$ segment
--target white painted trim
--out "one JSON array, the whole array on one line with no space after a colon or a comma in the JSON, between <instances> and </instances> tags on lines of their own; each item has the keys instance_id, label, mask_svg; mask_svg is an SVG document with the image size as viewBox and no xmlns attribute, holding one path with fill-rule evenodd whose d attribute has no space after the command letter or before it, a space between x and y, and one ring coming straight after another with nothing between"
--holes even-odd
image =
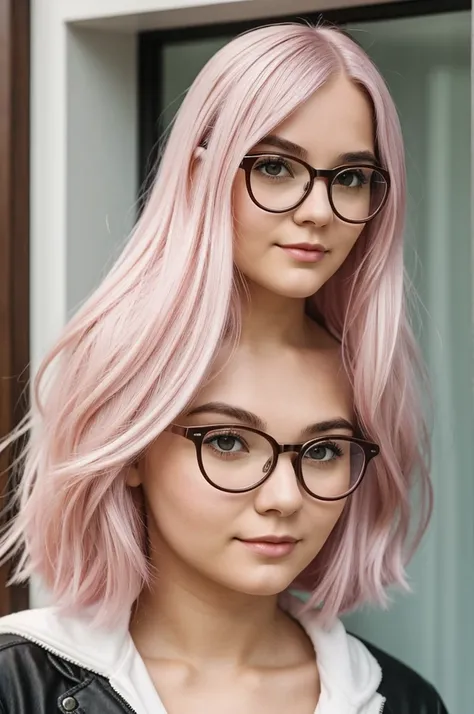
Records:
<instances>
[{"instance_id":1,"label":"white painted trim","mask_svg":"<svg viewBox=\"0 0 474 714\"><path fill-rule=\"evenodd\" d=\"M318 12L360 5L360 0L228 0L224 3L220 0L100 0L63 0L63 18L66 22L83 24L97 29L135 32L143 30L239 21L262 18L277 17L298 13ZM390 0L365 0L364 5L378 5L390 2Z\"/></svg>"},{"instance_id":2,"label":"white painted trim","mask_svg":"<svg viewBox=\"0 0 474 714\"><path fill-rule=\"evenodd\" d=\"M33 373L37 368L40 361L66 319L66 247L65 236L66 214L66 101L66 33L57 2L32 2L31 63L31 220L30 228L31 278L31 359Z\"/></svg>"},{"instance_id":3,"label":"white painted trim","mask_svg":"<svg viewBox=\"0 0 474 714\"><path fill-rule=\"evenodd\" d=\"M96 30L74 30L68 30L67 79L67 131L66 156L67 174L66 259L67 281L66 291L68 312L74 310L99 283L103 274L130 233L136 218L136 199L138 188L137 144L138 140L137 73L136 68L137 36L132 34L109 33L104 42L104 33Z\"/></svg>"}]
</instances>

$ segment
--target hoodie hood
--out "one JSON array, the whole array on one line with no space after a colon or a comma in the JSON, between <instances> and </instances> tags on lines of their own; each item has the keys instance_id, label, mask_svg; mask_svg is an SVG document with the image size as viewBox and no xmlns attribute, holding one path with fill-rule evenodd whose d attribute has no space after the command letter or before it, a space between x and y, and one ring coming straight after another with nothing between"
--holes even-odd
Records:
<instances>
[{"instance_id":1,"label":"hoodie hood","mask_svg":"<svg viewBox=\"0 0 474 714\"><path fill-rule=\"evenodd\" d=\"M341 620L336 620L330 629L323 629L318 620L317 611L313 609L302 613L302 602L293 596L285 595L281 601L282 608L301 624L311 640L315 649L321 683L321 695L316 712L323 714L378 714L383 711L384 699L377 691L382 679L382 670L377 661L361 641L347 633Z\"/></svg>"},{"instance_id":2,"label":"hoodie hood","mask_svg":"<svg viewBox=\"0 0 474 714\"><path fill-rule=\"evenodd\" d=\"M129 614L113 628L100 628L92 625L93 613L85 610L81 615L68 616L53 607L15 613L0 619L0 632L20 635L59 656L110 680L112 686L130 705L139 714L148 714L141 692L134 691L133 681L148 679L145 687L150 695L152 686L144 665L136 650L128 630ZM301 624L311 640L315 650L321 683L321 694L315 714L379 714L383 711L384 699L377 691L382 678L381 668L376 660L361 642L347 633L342 623L337 619L330 629L323 629L317 619L317 612L313 609L301 614L302 602L293 596L285 595L281 601L282 608ZM164 707L157 701L153 711L166 714Z\"/></svg>"}]
</instances>

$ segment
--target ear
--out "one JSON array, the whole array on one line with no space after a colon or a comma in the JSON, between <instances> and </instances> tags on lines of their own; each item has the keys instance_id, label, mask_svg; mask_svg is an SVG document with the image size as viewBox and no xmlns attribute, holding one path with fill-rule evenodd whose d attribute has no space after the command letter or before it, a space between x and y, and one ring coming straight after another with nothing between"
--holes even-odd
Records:
<instances>
[{"instance_id":1,"label":"ear","mask_svg":"<svg viewBox=\"0 0 474 714\"><path fill-rule=\"evenodd\" d=\"M130 488L135 488L141 485L142 481L138 462L134 462L134 463L127 467L126 478L125 478L127 486L132 487Z\"/></svg>"},{"instance_id":2,"label":"ear","mask_svg":"<svg viewBox=\"0 0 474 714\"><path fill-rule=\"evenodd\" d=\"M205 147L204 147L200 145L195 150L193 156L193 161L195 161L202 158L203 155L205 151Z\"/></svg>"},{"instance_id":3,"label":"ear","mask_svg":"<svg viewBox=\"0 0 474 714\"><path fill-rule=\"evenodd\" d=\"M193 154L190 171L191 183L197 178L199 170L200 165L203 159L204 154L206 149L202 146L198 146L195 150Z\"/></svg>"}]
</instances>

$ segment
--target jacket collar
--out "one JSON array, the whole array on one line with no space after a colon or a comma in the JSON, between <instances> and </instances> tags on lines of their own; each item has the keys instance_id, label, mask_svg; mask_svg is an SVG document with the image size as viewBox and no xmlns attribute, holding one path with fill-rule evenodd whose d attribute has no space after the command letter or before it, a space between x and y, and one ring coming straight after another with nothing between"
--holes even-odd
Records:
<instances>
[{"instance_id":1,"label":"jacket collar","mask_svg":"<svg viewBox=\"0 0 474 714\"><path fill-rule=\"evenodd\" d=\"M128 616L113 628L100 628L93 625L93 610L86 610L73 616L68 616L55 607L39 608L11 614L0 619L0 632L20 635L30 640L64 658L105 677L110 677L126 652L130 636L128 630Z\"/></svg>"}]
</instances>

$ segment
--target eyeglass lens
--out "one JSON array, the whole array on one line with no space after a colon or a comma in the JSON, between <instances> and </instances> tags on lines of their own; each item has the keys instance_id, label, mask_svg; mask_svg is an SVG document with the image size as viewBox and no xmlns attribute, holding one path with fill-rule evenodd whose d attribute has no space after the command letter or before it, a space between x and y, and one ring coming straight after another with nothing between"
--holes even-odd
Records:
<instances>
[{"instance_id":1,"label":"eyeglass lens","mask_svg":"<svg viewBox=\"0 0 474 714\"><path fill-rule=\"evenodd\" d=\"M298 204L306 194L311 178L307 168L296 160L280 156L267 155L256 160L250 172L250 187L255 201L263 207L271 211L280 211L289 210ZM334 208L341 217L353 221L362 221L373 216L383 204L388 188L386 178L375 168L356 167L346 168L336 175L329 188Z\"/></svg>"},{"instance_id":2,"label":"eyeglass lens","mask_svg":"<svg viewBox=\"0 0 474 714\"><path fill-rule=\"evenodd\" d=\"M238 491L250 488L261 482L274 464L275 456L272 444L262 435L246 429L246 427L210 431L203 440L201 450L202 465L207 477L215 486L230 491ZM337 498L347 493L361 476L365 463L364 449L358 444L349 440L331 438L323 441L311 442L301 454L301 470L303 479L307 488L313 495L325 498Z\"/></svg>"}]
</instances>

